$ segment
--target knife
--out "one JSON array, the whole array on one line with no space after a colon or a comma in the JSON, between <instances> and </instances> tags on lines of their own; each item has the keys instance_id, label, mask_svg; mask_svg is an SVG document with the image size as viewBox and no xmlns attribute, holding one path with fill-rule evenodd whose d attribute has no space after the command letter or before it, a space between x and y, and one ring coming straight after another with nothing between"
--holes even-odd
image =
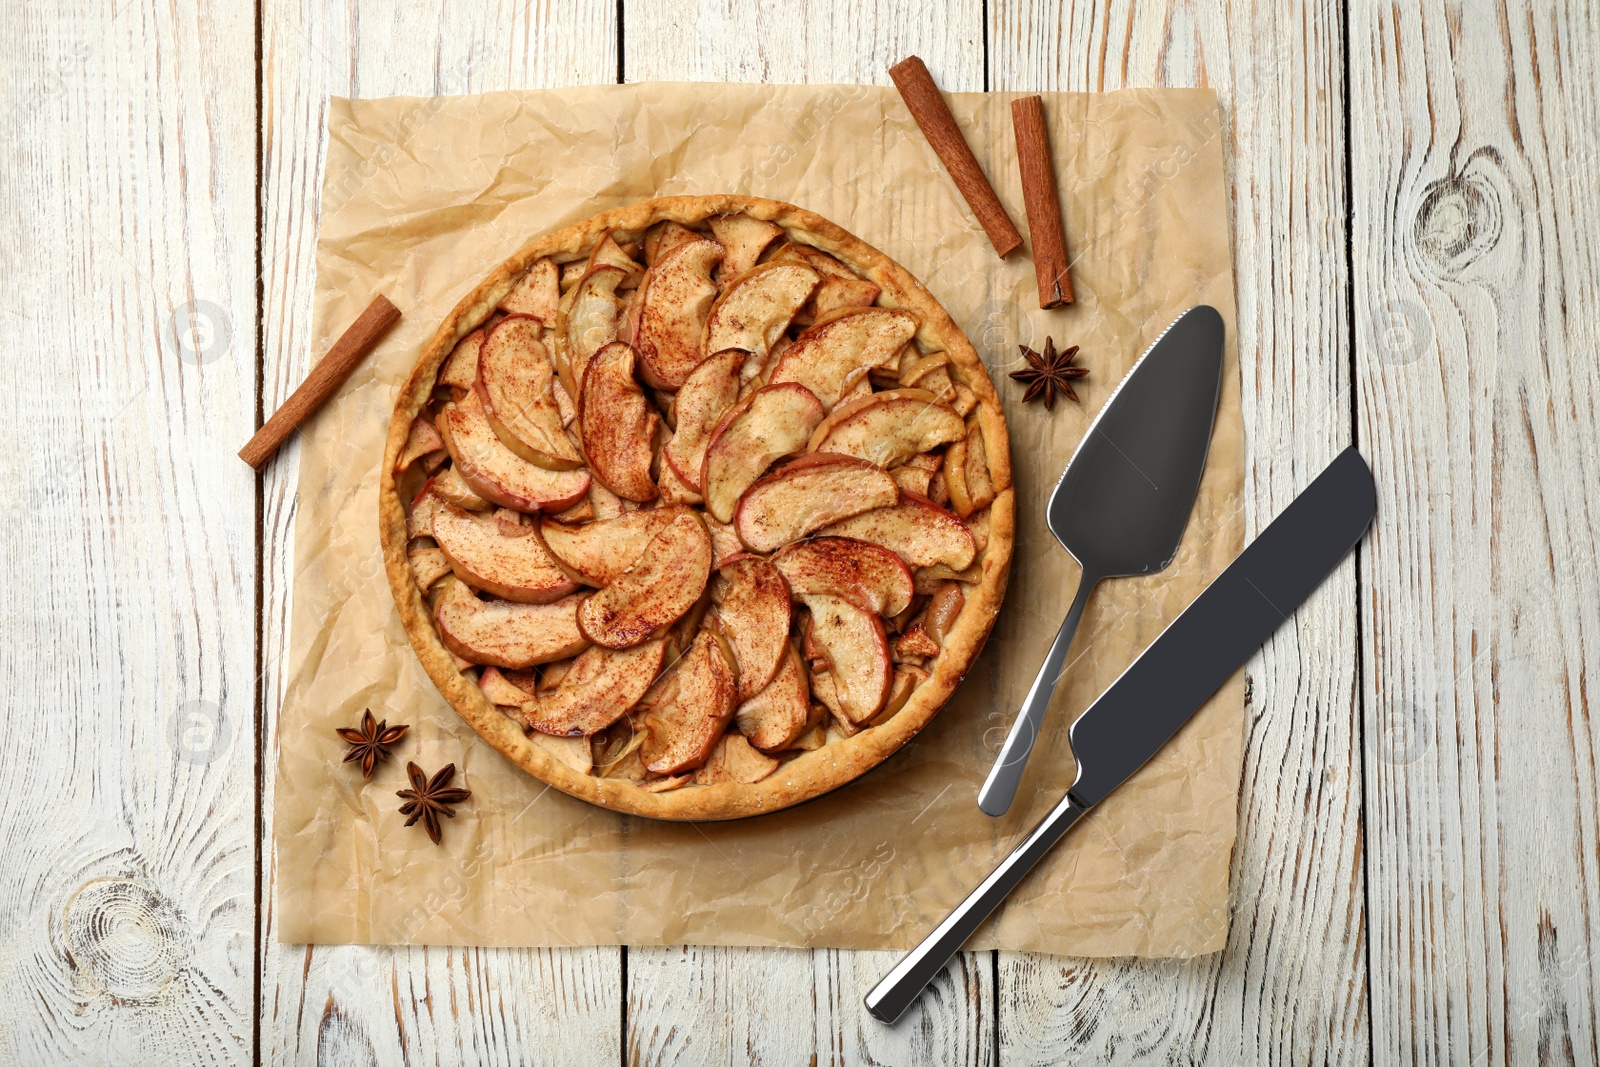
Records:
<instances>
[{"instance_id":1,"label":"knife","mask_svg":"<svg viewBox=\"0 0 1600 1067\"><path fill-rule=\"evenodd\" d=\"M1314 590L1361 538L1376 511L1376 492L1370 469L1354 447L1345 450L1210 584L1073 724L1069 735L1078 766L1077 778L1065 797L943 922L906 956L865 997L866 1010L883 1022L894 1023L1005 897L1079 819L1148 761Z\"/></svg>"}]
</instances>

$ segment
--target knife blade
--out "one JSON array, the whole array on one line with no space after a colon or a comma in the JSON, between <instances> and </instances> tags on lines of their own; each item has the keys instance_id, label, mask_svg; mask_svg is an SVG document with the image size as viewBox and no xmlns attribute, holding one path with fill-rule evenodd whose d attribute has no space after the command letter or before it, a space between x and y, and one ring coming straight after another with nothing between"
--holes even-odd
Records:
<instances>
[{"instance_id":1,"label":"knife blade","mask_svg":"<svg viewBox=\"0 0 1600 1067\"><path fill-rule=\"evenodd\" d=\"M1376 511L1376 492L1370 469L1354 447L1345 450L1211 583L1074 723L1069 734L1078 766L1077 778L1063 799L945 920L868 992L864 1003L870 1014L887 1024L896 1021L1000 902L1080 818L1147 762L1318 586L1359 541Z\"/></svg>"}]
</instances>

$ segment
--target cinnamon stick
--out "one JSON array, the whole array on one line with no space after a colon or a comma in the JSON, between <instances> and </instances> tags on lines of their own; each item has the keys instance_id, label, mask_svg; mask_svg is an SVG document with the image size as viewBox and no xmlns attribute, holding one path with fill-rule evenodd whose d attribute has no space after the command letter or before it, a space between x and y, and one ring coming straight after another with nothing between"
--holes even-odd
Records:
<instances>
[{"instance_id":1,"label":"cinnamon stick","mask_svg":"<svg viewBox=\"0 0 1600 1067\"><path fill-rule=\"evenodd\" d=\"M1003 258L1020 246L1022 239L982 170L922 60L913 54L891 68L889 72L913 117L988 236L998 255Z\"/></svg>"},{"instance_id":2,"label":"cinnamon stick","mask_svg":"<svg viewBox=\"0 0 1600 1067\"><path fill-rule=\"evenodd\" d=\"M1041 97L1036 95L1012 101L1012 109L1018 161L1035 266L1040 306L1047 309L1073 303L1075 298L1070 276L1068 253L1061 217L1058 193Z\"/></svg>"},{"instance_id":3,"label":"cinnamon stick","mask_svg":"<svg viewBox=\"0 0 1600 1067\"><path fill-rule=\"evenodd\" d=\"M254 469L259 470L298 426L325 403L344 382L383 335L401 316L400 311L383 295L379 294L314 367L304 381L237 454Z\"/></svg>"}]
</instances>

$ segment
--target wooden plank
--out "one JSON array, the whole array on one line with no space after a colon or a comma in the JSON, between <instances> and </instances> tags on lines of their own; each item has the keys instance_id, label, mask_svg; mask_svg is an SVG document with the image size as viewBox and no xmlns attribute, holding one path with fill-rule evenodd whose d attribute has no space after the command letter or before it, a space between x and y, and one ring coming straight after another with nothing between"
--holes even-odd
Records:
<instances>
[{"instance_id":1,"label":"wooden plank","mask_svg":"<svg viewBox=\"0 0 1600 1067\"><path fill-rule=\"evenodd\" d=\"M279 945L274 921L272 827L277 718L282 692L292 579L296 444L291 443L266 471L263 502L264 714L261 1030L264 1062L312 1063L453 1062L487 1064L621 1062L621 950L613 948L550 950L330 947ZM270 411L299 383L309 363L311 292L327 96L435 95L614 81L616 71L616 6L607 0L565 0L533 6L511 1L402 6L355 1L330 4L271 0L263 8L263 131L264 403Z\"/></svg>"},{"instance_id":2,"label":"wooden plank","mask_svg":"<svg viewBox=\"0 0 1600 1067\"><path fill-rule=\"evenodd\" d=\"M1354 4L1350 27L1355 275L1360 437L1380 477L1380 511L1367 559L1363 598L1373 1045L1382 1062L1596 1062L1600 975L1594 924L1600 907L1600 803L1596 781L1600 731L1590 701L1587 672L1600 662L1600 525L1592 502L1600 498L1600 370L1594 357L1600 321L1595 292L1600 236L1593 87L1600 72L1593 12L1582 5L1464 5L1431 2L1386 8Z\"/></svg>"},{"instance_id":3,"label":"wooden plank","mask_svg":"<svg viewBox=\"0 0 1600 1067\"><path fill-rule=\"evenodd\" d=\"M7 683L7 728L0 732L0 894L7 922L0 971L8 1001L0 1027L0 1063L237 1063L252 1060L254 584L254 479L232 454L254 425L253 144L254 94L248 74L254 63L253 12L236 4L7 6L0 13L6 99L0 104L4 262L12 265L0 304L0 378L8 402L7 521L0 547L14 589L0 661Z\"/></svg>"},{"instance_id":4,"label":"wooden plank","mask_svg":"<svg viewBox=\"0 0 1600 1067\"><path fill-rule=\"evenodd\" d=\"M994 1002L991 953L965 954L946 971L934 990L895 1028L883 1027L865 1013L860 1000L897 958L893 953L708 948L630 948L628 955L628 1047L630 1064L691 1063L803 1062L809 1053L817 1063L992 1063ZM698 8L690 18L682 5L658 0L625 0L623 17L625 80L705 80L741 82L890 84L887 67L909 54L919 54L945 91L983 89L982 7L976 2L934 6L837 0L775 11L734 3Z\"/></svg>"},{"instance_id":5,"label":"wooden plank","mask_svg":"<svg viewBox=\"0 0 1600 1067\"><path fill-rule=\"evenodd\" d=\"M1360 777L1354 670L1357 642L1355 570L1348 562L1250 664L1249 720L1237 843L1232 868L1233 921L1225 954L1184 961L1076 960L1001 952L998 991L1002 1064L1074 1062L1354 1062L1367 1058L1366 977L1362 919ZM1341 9L1325 0L1280 4L1050 3L1004 0L990 5L990 71L996 90L1101 90L1144 85L1212 86L1221 97L1233 189L1238 322L1248 454L1245 507L1250 536L1274 516L1351 439L1345 291Z\"/></svg>"}]
</instances>

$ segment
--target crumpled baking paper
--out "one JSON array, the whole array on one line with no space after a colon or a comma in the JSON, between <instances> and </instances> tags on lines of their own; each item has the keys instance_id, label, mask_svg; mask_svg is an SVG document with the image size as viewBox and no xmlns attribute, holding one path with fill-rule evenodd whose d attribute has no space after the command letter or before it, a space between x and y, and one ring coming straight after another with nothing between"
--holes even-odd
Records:
<instances>
[{"instance_id":1,"label":"crumpled baking paper","mask_svg":"<svg viewBox=\"0 0 1600 1067\"><path fill-rule=\"evenodd\" d=\"M873 87L643 84L435 99L330 100L312 348L319 356L380 290L405 311L402 321L301 435L290 674L280 721L275 821L280 935L284 941L549 946L606 944L909 948L948 912L1060 797L1074 778L1067 726L1241 548L1243 447L1227 203L1218 102L1208 90L1044 94L1078 297L1072 308L1039 311L1033 267L1025 253L1000 262L894 91ZM667 824L622 815L572 799L513 767L458 719L424 674L399 623L381 565L376 516L378 469L395 392L446 312L513 251L540 233L642 197L728 191L774 197L820 212L900 261L946 305L988 363L1009 419L1019 519L1009 593L990 642L949 705L911 745L851 785L798 808L735 823ZM1079 570L1043 524L1046 497L1092 417L1134 360L1179 311L1203 301L1219 308L1230 330L1220 414L1197 507L1174 565L1155 577L1106 581L1093 596L1017 806L999 821L978 813L975 793L1068 605ZM1242 680L1237 675L1162 753L1075 829L969 945L1084 956L1191 956L1224 946L1244 725ZM1025 230L1007 94L951 94L951 108L1007 207ZM436 847L397 811L408 758L431 772L452 761L471 793ZM1018 343L1041 344L1080 345L1083 404L1021 405ZM347 764L333 727L355 724L366 707L412 731L367 783Z\"/></svg>"}]
</instances>

